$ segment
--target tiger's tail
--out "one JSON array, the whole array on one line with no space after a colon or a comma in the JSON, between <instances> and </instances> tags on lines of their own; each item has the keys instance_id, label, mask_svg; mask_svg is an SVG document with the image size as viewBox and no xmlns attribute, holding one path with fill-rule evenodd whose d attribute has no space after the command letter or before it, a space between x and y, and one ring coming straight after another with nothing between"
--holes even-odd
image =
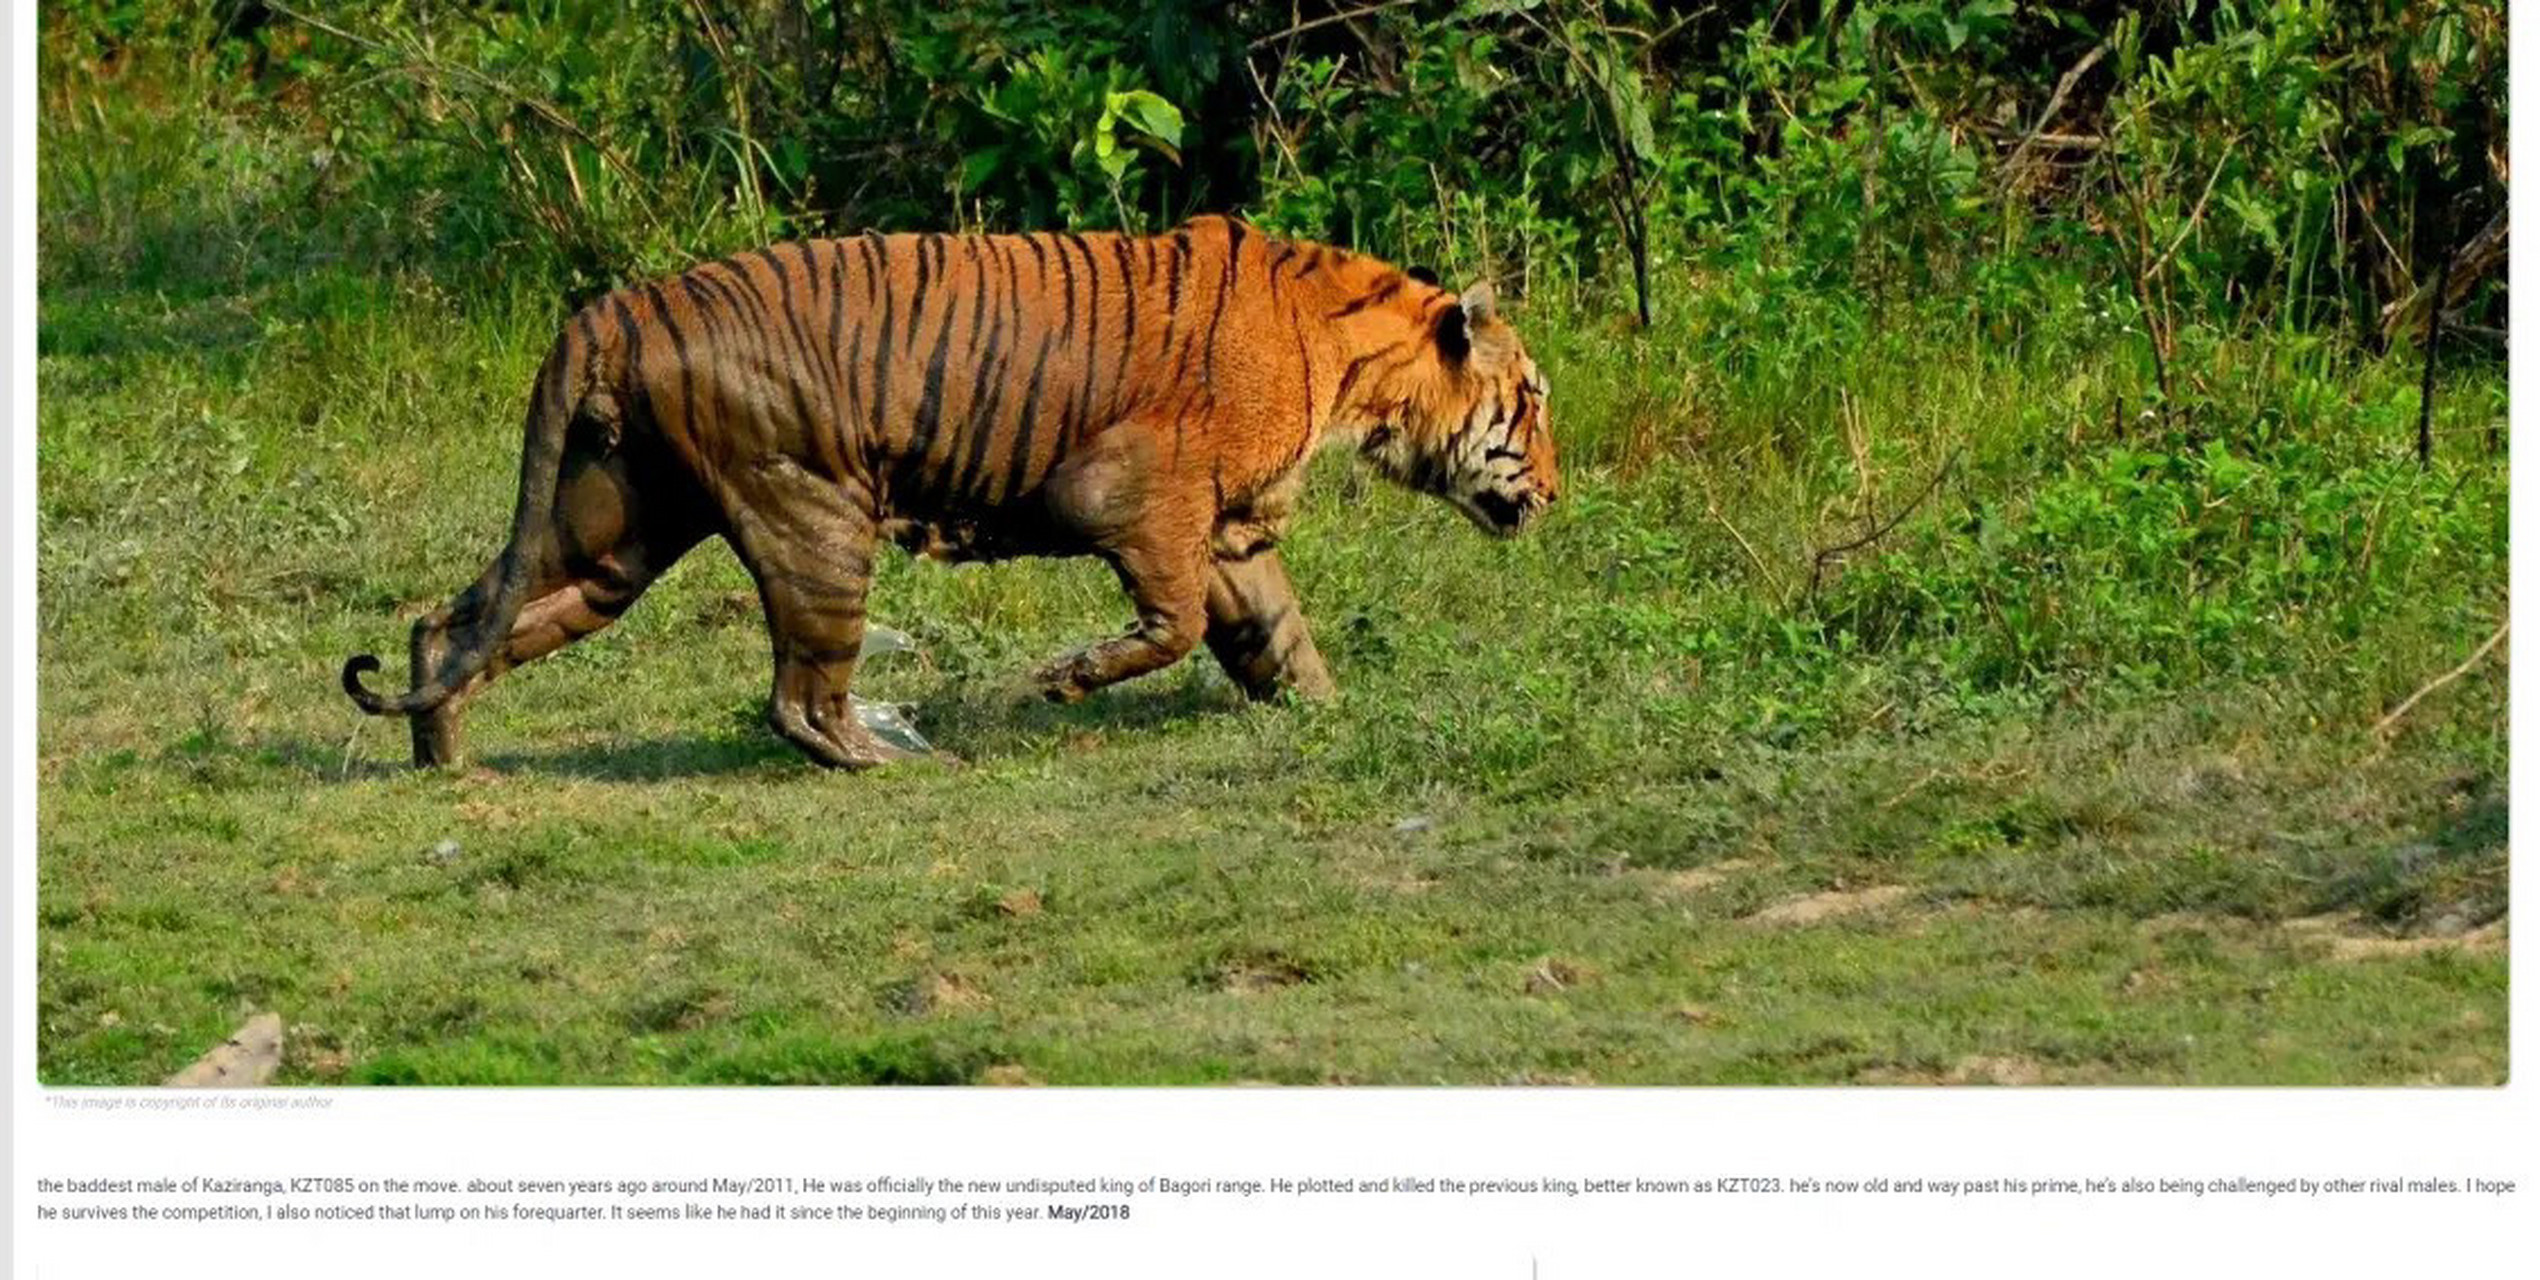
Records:
<instances>
[{"instance_id":1,"label":"tiger's tail","mask_svg":"<svg viewBox=\"0 0 2540 1280\"><path fill-rule=\"evenodd\" d=\"M588 348L569 327L545 359L527 412L520 483L510 540L498 561L461 596L452 610L465 627L465 635L431 675L402 696L385 697L364 686L362 678L382 666L375 654L357 654L346 661L340 677L344 691L363 712L373 716L425 714L436 710L489 664L499 644L508 636L523 606L536 565L538 535L553 521L568 430L584 396L590 364Z\"/></svg>"}]
</instances>

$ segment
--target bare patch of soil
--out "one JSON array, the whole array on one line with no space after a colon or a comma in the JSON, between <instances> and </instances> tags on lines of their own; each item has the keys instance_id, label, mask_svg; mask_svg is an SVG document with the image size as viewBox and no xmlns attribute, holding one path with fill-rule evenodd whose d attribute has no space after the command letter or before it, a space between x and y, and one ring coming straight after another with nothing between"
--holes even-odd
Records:
<instances>
[{"instance_id":1,"label":"bare patch of soil","mask_svg":"<svg viewBox=\"0 0 2540 1280\"><path fill-rule=\"evenodd\" d=\"M986 992L957 973L944 972L934 975L929 986L930 1006L937 1009L976 1009L992 1003L992 999Z\"/></svg>"},{"instance_id":2,"label":"bare patch of soil","mask_svg":"<svg viewBox=\"0 0 2540 1280\"><path fill-rule=\"evenodd\" d=\"M2398 936L2373 930L2352 913L2339 913L2286 920L2280 928L2288 937L2324 946L2329 960L2345 962L2410 957L2448 949L2481 954L2500 953L2506 945L2506 921L2502 916L2477 928L2446 936L2434 935Z\"/></svg>"},{"instance_id":3,"label":"bare patch of soil","mask_svg":"<svg viewBox=\"0 0 2540 1280\"><path fill-rule=\"evenodd\" d=\"M1670 895L1694 894L1712 889L1754 866L1754 862L1747 859L1730 859L1702 867L1655 873L1653 877L1654 884L1662 893Z\"/></svg>"},{"instance_id":4,"label":"bare patch of soil","mask_svg":"<svg viewBox=\"0 0 2540 1280\"><path fill-rule=\"evenodd\" d=\"M269 1084L283 1057L283 1025L280 1016L269 1012L255 1015L226 1041L214 1047L183 1070L165 1080L168 1086L229 1088Z\"/></svg>"},{"instance_id":5,"label":"bare patch of soil","mask_svg":"<svg viewBox=\"0 0 2540 1280\"><path fill-rule=\"evenodd\" d=\"M1528 994L1539 995L1558 993L1592 980L1596 975L1592 968L1581 963L1554 956L1545 956L1528 972L1524 985Z\"/></svg>"},{"instance_id":6,"label":"bare patch of soil","mask_svg":"<svg viewBox=\"0 0 2540 1280\"><path fill-rule=\"evenodd\" d=\"M1785 900L1766 906L1746 918L1752 923L1775 926L1815 924L1830 920L1889 908L1907 899L1913 891L1902 885L1885 885L1856 890L1830 890Z\"/></svg>"},{"instance_id":7,"label":"bare patch of soil","mask_svg":"<svg viewBox=\"0 0 2540 1280\"><path fill-rule=\"evenodd\" d=\"M1958 1062L1944 1079L1947 1083L2021 1086L2041 1084L2046 1079L2042 1067L2035 1061L2024 1057L2008 1055L1973 1055Z\"/></svg>"},{"instance_id":8,"label":"bare patch of soil","mask_svg":"<svg viewBox=\"0 0 2540 1280\"><path fill-rule=\"evenodd\" d=\"M1228 964L1220 971L1217 985L1225 991L1241 994L1278 990L1310 981L1312 976L1306 968L1292 960L1273 954Z\"/></svg>"}]
</instances>

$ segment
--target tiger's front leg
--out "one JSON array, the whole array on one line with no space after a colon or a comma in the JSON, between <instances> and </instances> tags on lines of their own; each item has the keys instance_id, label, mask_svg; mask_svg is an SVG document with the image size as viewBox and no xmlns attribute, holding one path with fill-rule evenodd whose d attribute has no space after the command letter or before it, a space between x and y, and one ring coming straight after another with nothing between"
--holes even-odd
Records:
<instances>
[{"instance_id":1,"label":"tiger's front leg","mask_svg":"<svg viewBox=\"0 0 2540 1280\"><path fill-rule=\"evenodd\" d=\"M1033 679L1043 696L1054 702L1073 703L1096 689L1172 665L1197 647L1206 627L1206 611L1200 547L1178 539L1165 546L1142 544L1111 553L1108 557L1137 610L1138 619L1127 632L1047 664L1034 673Z\"/></svg>"},{"instance_id":2,"label":"tiger's front leg","mask_svg":"<svg viewBox=\"0 0 2540 1280\"><path fill-rule=\"evenodd\" d=\"M1206 595L1206 643L1229 676L1254 700L1267 700L1286 690L1316 702L1337 696L1337 688L1309 633L1301 605L1277 552L1266 546L1239 557L1219 557L1211 564Z\"/></svg>"}]
</instances>

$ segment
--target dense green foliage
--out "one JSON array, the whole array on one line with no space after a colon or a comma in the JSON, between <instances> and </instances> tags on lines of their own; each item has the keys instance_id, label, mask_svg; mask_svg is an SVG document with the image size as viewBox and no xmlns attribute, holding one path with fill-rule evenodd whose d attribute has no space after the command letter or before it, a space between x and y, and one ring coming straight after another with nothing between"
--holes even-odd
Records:
<instances>
[{"instance_id":1,"label":"dense green foliage","mask_svg":"<svg viewBox=\"0 0 2540 1280\"><path fill-rule=\"evenodd\" d=\"M217 6L219 14L85 0L45 10L40 165L41 1046L47 1079L136 1082L170 1070L252 1007L287 1011L297 1081L1192 1079L1510 1080L2494 1080L2504 1073L2505 679L2491 656L2379 731L2377 720L2496 631L2507 570L2502 275L2465 248L2503 205L2500 3L1079 5L854 3ZM970 767L822 776L760 730L765 641L732 557L701 549L612 631L505 679L471 722L489 772L407 776L394 726L356 721L332 673L473 576L506 527L524 389L564 304L604 284L778 235L861 227L1159 224L1209 208L1504 282L1548 377L1571 495L1535 535L1504 545L1326 458L1289 553L1345 699L1336 707L1244 706L1202 661L1061 710L1021 700L1016 672L1123 620L1110 580L1087 563L882 568L878 616L919 636L925 661L869 674ZM2413 455L2424 372L2404 304L2459 249L2423 467Z\"/></svg>"},{"instance_id":2,"label":"dense green foliage","mask_svg":"<svg viewBox=\"0 0 2540 1280\"><path fill-rule=\"evenodd\" d=\"M231 107L272 102L323 131L332 170L310 192L381 211L383 248L557 266L579 287L785 236L871 227L1161 225L1202 210L1244 210L1276 229L1512 277L1617 279L1641 252L1664 289L1673 265L1774 258L1811 279L1893 288L1964 287L2015 324L2032 316L2026 259L2052 255L2102 284L2139 272L2156 288L2116 287L2117 305L2371 320L2503 203L2504 12L2497 0L2172 0L2152 5L1906 0L1670 4L1652 0L1431 0L1377 5L983 0L762 0L734 6L553 0L490 7L368 3L214 5L188 23L130 3L57 5L48 33L56 52L80 63L158 41L210 47L224 72L207 83Z\"/></svg>"}]
</instances>

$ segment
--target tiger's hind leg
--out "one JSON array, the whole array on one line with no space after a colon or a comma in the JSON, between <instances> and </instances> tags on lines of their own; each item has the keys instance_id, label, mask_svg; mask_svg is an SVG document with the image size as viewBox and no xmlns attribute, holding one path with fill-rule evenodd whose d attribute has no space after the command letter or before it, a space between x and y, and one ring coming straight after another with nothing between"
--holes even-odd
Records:
<instances>
[{"instance_id":1,"label":"tiger's hind leg","mask_svg":"<svg viewBox=\"0 0 2540 1280\"><path fill-rule=\"evenodd\" d=\"M428 768L458 763L462 753L461 719L467 703L498 675L606 628L708 531L696 510L641 496L661 488L652 478L636 479L614 458L572 468L561 485L556 521L539 550L531 596L483 669L437 708L409 717L414 764ZM454 601L415 623L408 646L413 681L418 686L436 672L455 646L454 633L474 624L475 614L492 594L500 563Z\"/></svg>"},{"instance_id":2,"label":"tiger's hind leg","mask_svg":"<svg viewBox=\"0 0 2540 1280\"><path fill-rule=\"evenodd\" d=\"M1211 564L1206 591L1206 643L1225 671L1250 698L1263 701L1288 690L1305 699L1319 701L1335 697L1337 688L1311 637L1299 601L1276 550L1264 546L1242 557L1219 557Z\"/></svg>"},{"instance_id":3,"label":"tiger's hind leg","mask_svg":"<svg viewBox=\"0 0 2540 1280\"><path fill-rule=\"evenodd\" d=\"M775 667L767 719L771 728L817 763L833 768L860 769L911 757L911 753L882 742L856 718L849 694L865 626L865 604L878 537L878 523L869 500L859 489L825 480L788 462L753 468L733 481L736 491L729 505L732 541L758 585L771 639Z\"/></svg>"}]
</instances>

